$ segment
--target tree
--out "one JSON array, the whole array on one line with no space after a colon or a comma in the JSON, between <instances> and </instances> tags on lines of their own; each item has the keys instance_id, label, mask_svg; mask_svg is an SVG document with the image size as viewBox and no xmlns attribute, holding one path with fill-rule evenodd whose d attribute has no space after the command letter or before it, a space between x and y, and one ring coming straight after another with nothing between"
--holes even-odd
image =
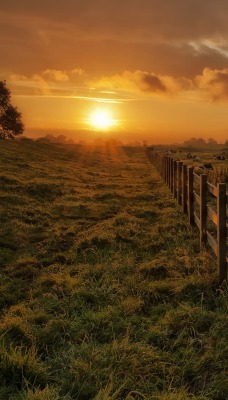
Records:
<instances>
[{"instance_id":1,"label":"tree","mask_svg":"<svg viewBox=\"0 0 228 400\"><path fill-rule=\"evenodd\" d=\"M217 141L213 138L209 138L207 142L208 146L212 147L216 147L218 145Z\"/></svg>"},{"instance_id":2,"label":"tree","mask_svg":"<svg viewBox=\"0 0 228 400\"><path fill-rule=\"evenodd\" d=\"M5 81L0 81L0 139L13 139L17 136L22 134L24 130L24 125L21 118L21 113L10 103L11 97L10 91L7 87Z\"/></svg>"},{"instance_id":3,"label":"tree","mask_svg":"<svg viewBox=\"0 0 228 400\"><path fill-rule=\"evenodd\" d=\"M184 144L185 146L194 147L205 147L206 145L206 141L204 139L200 138L192 138L190 139L185 141Z\"/></svg>"}]
</instances>

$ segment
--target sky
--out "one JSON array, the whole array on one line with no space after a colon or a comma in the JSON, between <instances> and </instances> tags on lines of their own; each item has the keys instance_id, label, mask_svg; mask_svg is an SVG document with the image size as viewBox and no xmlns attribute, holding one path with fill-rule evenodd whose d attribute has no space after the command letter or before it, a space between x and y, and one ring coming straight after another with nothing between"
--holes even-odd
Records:
<instances>
[{"instance_id":1,"label":"sky","mask_svg":"<svg viewBox=\"0 0 228 400\"><path fill-rule=\"evenodd\" d=\"M22 114L27 136L37 136L50 132L64 133L75 140L90 139L99 136L114 136L123 141L146 140L152 143L180 143L191 137L214 138L221 143L228 139L228 0L40 0L0 0L0 80L5 80L12 93L12 102ZM101 124L94 123L93 113L101 115ZM103 120L105 114L109 121L106 126Z\"/></svg>"}]
</instances>

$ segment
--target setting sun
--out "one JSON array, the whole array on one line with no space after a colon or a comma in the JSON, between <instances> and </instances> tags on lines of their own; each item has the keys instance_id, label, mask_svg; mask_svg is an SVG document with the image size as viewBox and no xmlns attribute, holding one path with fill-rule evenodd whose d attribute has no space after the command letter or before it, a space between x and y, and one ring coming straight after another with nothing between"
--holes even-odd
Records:
<instances>
[{"instance_id":1,"label":"setting sun","mask_svg":"<svg viewBox=\"0 0 228 400\"><path fill-rule=\"evenodd\" d=\"M115 123L116 122L113 117L110 111L102 109L98 109L94 111L91 114L89 118L89 122L94 128L99 129L108 129L112 127Z\"/></svg>"}]
</instances>

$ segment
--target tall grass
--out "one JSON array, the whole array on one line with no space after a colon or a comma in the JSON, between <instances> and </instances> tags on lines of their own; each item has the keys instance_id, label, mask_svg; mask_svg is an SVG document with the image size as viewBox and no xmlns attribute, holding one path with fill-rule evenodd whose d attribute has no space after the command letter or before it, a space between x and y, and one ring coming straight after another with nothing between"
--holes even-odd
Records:
<instances>
[{"instance_id":1,"label":"tall grass","mask_svg":"<svg viewBox=\"0 0 228 400\"><path fill-rule=\"evenodd\" d=\"M1 317L0 324L0 399L47 400L69 399L92 400L136 399L169 400L225 400L228 396L226 373L227 363L227 287L219 287L214 258L207 253L199 251L198 232L190 227L156 171L146 160L142 148L123 148L51 145L31 142L1 141L0 174L1 201L0 244L1 275L0 288Z\"/></svg>"},{"instance_id":2,"label":"tall grass","mask_svg":"<svg viewBox=\"0 0 228 400\"><path fill-rule=\"evenodd\" d=\"M225 166L215 167L213 171L209 171L208 174L209 181L214 185L217 185L217 183L228 183L228 166L224 165Z\"/></svg>"}]
</instances>

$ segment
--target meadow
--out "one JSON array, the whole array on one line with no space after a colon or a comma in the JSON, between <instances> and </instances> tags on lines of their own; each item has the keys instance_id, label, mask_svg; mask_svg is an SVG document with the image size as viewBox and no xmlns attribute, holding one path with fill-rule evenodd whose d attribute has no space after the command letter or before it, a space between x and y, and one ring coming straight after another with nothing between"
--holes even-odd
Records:
<instances>
[{"instance_id":1,"label":"meadow","mask_svg":"<svg viewBox=\"0 0 228 400\"><path fill-rule=\"evenodd\" d=\"M190 226L156 170L146 158L143 148L46 144L23 141L0 141L0 266L0 400L176 400L224 400L228 399L227 358L228 331L227 326L227 289L218 284L215 258L207 250L200 252L198 231Z\"/></svg>"},{"instance_id":2,"label":"meadow","mask_svg":"<svg viewBox=\"0 0 228 400\"><path fill-rule=\"evenodd\" d=\"M219 149L221 150L213 149L183 148L180 153L177 148L177 153L171 155L174 159L178 159L184 162L185 164L193 166L196 172L201 173L206 173L208 177L209 182L216 186L218 182L219 183L228 183L228 153L227 149ZM205 163L211 163L214 170L203 170L200 168L200 164L204 164ZM188 158L188 154L191 154L192 156L199 157L199 161L195 161ZM223 160L219 160L215 159L215 155L223 155L225 159Z\"/></svg>"}]
</instances>

